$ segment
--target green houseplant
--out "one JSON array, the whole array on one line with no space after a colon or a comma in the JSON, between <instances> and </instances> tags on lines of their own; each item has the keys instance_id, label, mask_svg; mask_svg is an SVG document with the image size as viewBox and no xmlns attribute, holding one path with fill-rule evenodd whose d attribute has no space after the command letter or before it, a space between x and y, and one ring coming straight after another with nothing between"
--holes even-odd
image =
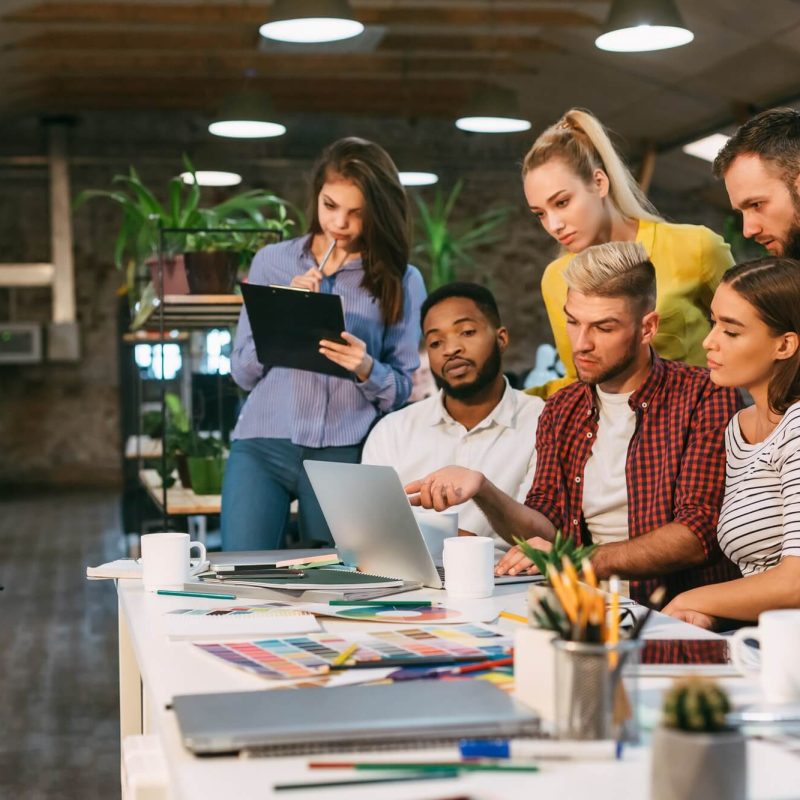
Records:
<instances>
[{"instance_id":1,"label":"green houseplant","mask_svg":"<svg viewBox=\"0 0 800 800\"><path fill-rule=\"evenodd\" d=\"M447 196L438 187L433 202L429 204L418 194L413 195L418 213L418 223L415 227L417 241L413 248L413 253L420 258L420 265L426 274L428 289L432 291L444 284L455 280L458 267L474 265L475 261L471 253L477 247L499 241L501 234L499 229L507 220L510 211L506 208L490 209L472 218L463 219L455 224L451 218L463 187L463 181L459 180Z\"/></svg>"},{"instance_id":2,"label":"green houseplant","mask_svg":"<svg viewBox=\"0 0 800 800\"><path fill-rule=\"evenodd\" d=\"M726 725L726 715L730 708L730 702L725 692L712 681L697 676L677 682L665 695L662 723L654 732L653 743L651 795L654 800L745 800L747 793L746 747L744 735Z\"/></svg>"},{"instance_id":3,"label":"green houseplant","mask_svg":"<svg viewBox=\"0 0 800 800\"><path fill-rule=\"evenodd\" d=\"M188 292L182 257L189 244L188 233L171 233L163 235L164 262L159 270L158 255L162 245L163 229L222 228L265 228L280 238L290 234L295 223L288 213L289 204L272 193L258 189L239 193L216 205L208 207L201 206L201 189L196 179L187 185L179 175L168 182L164 203L157 197L156 192L145 186L138 172L132 165L127 174L114 176L112 190L100 189L85 190L78 195L74 204L76 211L89 200L98 199L110 200L120 208L122 217L114 249L114 263L126 272L126 287L133 307L139 301L141 318L142 306L149 312L161 288L164 294ZM137 287L142 270L150 266L151 283L139 294ZM184 166L194 176L196 169L185 155ZM159 274L163 274L163 286L154 285Z\"/></svg>"}]
</instances>

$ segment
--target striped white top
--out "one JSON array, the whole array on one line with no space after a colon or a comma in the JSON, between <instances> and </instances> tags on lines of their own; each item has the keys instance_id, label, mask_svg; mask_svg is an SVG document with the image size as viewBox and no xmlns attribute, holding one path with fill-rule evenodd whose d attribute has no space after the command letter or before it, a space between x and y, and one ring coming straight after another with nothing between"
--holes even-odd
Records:
<instances>
[{"instance_id":1,"label":"striped white top","mask_svg":"<svg viewBox=\"0 0 800 800\"><path fill-rule=\"evenodd\" d=\"M762 572L778 563L784 555L800 556L800 403L795 403L789 409L773 432L762 442L750 444L742 437L737 413L728 424L725 436L727 457L725 494L718 524L718 537L721 548L727 557L736 564L745 576Z\"/></svg>"},{"instance_id":2,"label":"striped white top","mask_svg":"<svg viewBox=\"0 0 800 800\"><path fill-rule=\"evenodd\" d=\"M385 326L378 302L361 284L364 273L361 258L344 263L333 275L323 277L320 292L340 294L343 304L346 330L363 340L374 361L370 377L364 382L317 373L279 367L265 368L258 360L246 307L242 307L232 352L232 375L238 385L250 393L240 413L231 439L264 438L289 439L297 445L315 448L357 445L363 440L376 417L400 407L407 400L411 390L411 375L419 367L420 308L425 296L424 282L418 270L409 264L403 279L403 317L396 324ZM309 249L309 235L264 247L255 255L249 274L250 283L289 285L293 277L302 274L317 263Z\"/></svg>"}]
</instances>

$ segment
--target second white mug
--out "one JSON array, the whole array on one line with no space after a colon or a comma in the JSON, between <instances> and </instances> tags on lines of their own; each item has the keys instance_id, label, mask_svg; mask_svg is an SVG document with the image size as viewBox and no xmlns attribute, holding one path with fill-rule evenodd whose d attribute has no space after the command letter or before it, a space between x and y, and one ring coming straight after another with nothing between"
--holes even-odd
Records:
<instances>
[{"instance_id":1,"label":"second white mug","mask_svg":"<svg viewBox=\"0 0 800 800\"><path fill-rule=\"evenodd\" d=\"M766 702L779 704L800 702L800 609L779 609L760 613L758 627L747 627L736 631L731 642L731 651L734 663L739 670L747 674L760 674L761 686ZM749 664L742 651L747 639L754 639L759 642L760 669L755 669Z\"/></svg>"},{"instance_id":2,"label":"second white mug","mask_svg":"<svg viewBox=\"0 0 800 800\"><path fill-rule=\"evenodd\" d=\"M484 598L492 595L494 588L494 541L491 537L475 536L462 536L453 538L449 538L444 541L443 560L445 575L445 587L449 596L455 598Z\"/></svg>"}]
</instances>

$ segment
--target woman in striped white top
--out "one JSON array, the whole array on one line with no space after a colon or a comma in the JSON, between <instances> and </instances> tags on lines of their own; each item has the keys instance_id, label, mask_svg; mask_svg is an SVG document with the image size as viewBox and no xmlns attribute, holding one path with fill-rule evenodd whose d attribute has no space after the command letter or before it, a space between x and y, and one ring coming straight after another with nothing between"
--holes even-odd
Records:
<instances>
[{"instance_id":1,"label":"woman in striped white top","mask_svg":"<svg viewBox=\"0 0 800 800\"><path fill-rule=\"evenodd\" d=\"M251 283L284 285L341 296L345 321L344 343L322 340L319 352L351 373L349 378L260 364L246 309L241 312L232 355L232 375L239 386L249 392L235 428L222 490L222 542L225 550L275 549L282 546L292 498L299 501L299 529L305 541L331 542L330 532L302 465L305 459L356 463L359 459L361 444L375 418L404 404L411 392L411 375L419 365L420 307L426 293L420 272L408 263L408 202L392 158L380 146L362 139L346 137L325 149L314 171L310 231L306 236L267 246L255 255L248 278Z\"/></svg>"},{"instance_id":2,"label":"woman in striped white top","mask_svg":"<svg viewBox=\"0 0 800 800\"><path fill-rule=\"evenodd\" d=\"M746 388L755 403L734 415L726 431L727 468L725 494L718 524L718 537L722 552L740 568L743 578L729 582L702 587L681 594L668 605L664 612L704 627L713 628L718 620L755 620L763 610L800 606L800 261L771 257L735 266L726 272L711 305L714 326L704 343L712 380L719 385Z\"/></svg>"}]
</instances>

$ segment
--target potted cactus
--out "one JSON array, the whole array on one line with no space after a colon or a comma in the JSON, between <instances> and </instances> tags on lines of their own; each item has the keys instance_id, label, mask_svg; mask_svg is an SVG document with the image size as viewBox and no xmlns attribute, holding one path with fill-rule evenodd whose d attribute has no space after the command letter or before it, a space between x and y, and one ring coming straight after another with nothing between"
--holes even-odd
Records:
<instances>
[{"instance_id":1,"label":"potted cactus","mask_svg":"<svg viewBox=\"0 0 800 800\"><path fill-rule=\"evenodd\" d=\"M712 681L695 677L676 682L665 697L662 724L654 731L652 752L651 791L652 800L746 800L747 790L746 750L744 735L726 725L726 715L731 707L726 693Z\"/></svg>"}]
</instances>

